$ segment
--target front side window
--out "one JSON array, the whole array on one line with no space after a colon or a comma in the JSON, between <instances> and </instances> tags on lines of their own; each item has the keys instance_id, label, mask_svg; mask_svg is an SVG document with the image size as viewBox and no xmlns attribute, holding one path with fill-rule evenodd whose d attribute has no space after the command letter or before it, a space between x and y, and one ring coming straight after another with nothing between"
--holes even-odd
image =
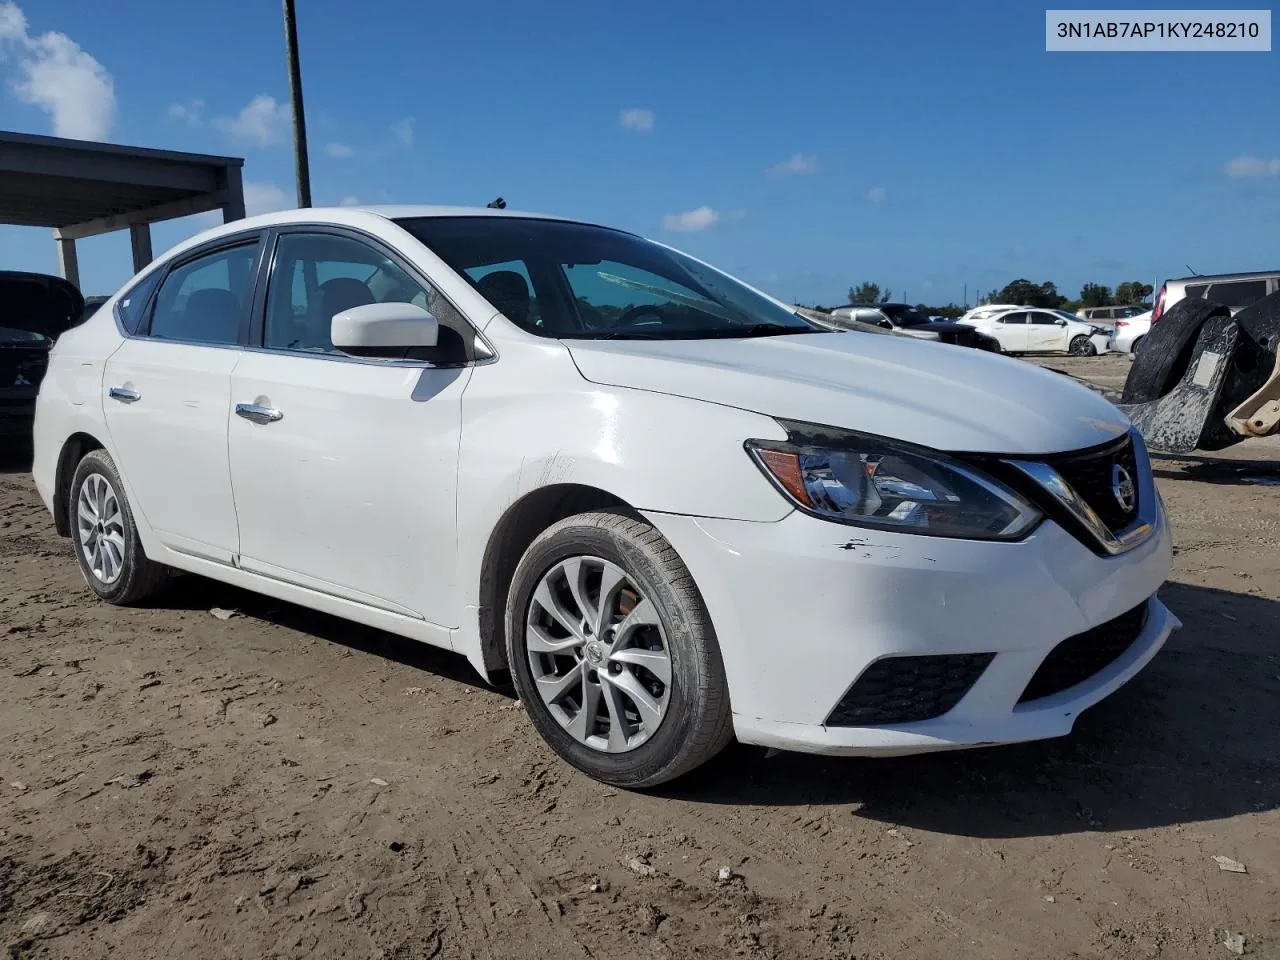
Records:
<instances>
[{"instance_id":1,"label":"front side window","mask_svg":"<svg viewBox=\"0 0 1280 960\"><path fill-rule=\"evenodd\" d=\"M238 340L242 321L251 297L260 244L256 241L219 250L191 260L171 270L160 285L148 335L154 338L183 340L214 344L235 344Z\"/></svg>"},{"instance_id":2,"label":"front side window","mask_svg":"<svg viewBox=\"0 0 1280 960\"><path fill-rule=\"evenodd\" d=\"M433 288L418 281L381 250L350 237L323 233L286 233L278 239L267 296L263 346L276 349L339 355L331 340L331 324L334 314L357 306L390 302L410 302L432 313L441 325L440 348L460 350L467 324L448 301Z\"/></svg>"},{"instance_id":3,"label":"front side window","mask_svg":"<svg viewBox=\"0 0 1280 960\"><path fill-rule=\"evenodd\" d=\"M1052 314L1040 312L1030 313L1030 323L1040 325L1057 325L1059 318Z\"/></svg>"},{"instance_id":4,"label":"front side window","mask_svg":"<svg viewBox=\"0 0 1280 960\"><path fill-rule=\"evenodd\" d=\"M486 216L417 218L399 221L513 322L534 334L560 338L686 339L819 332L819 328L726 275L663 246L623 232L583 224L527 218ZM476 278L476 268L517 264L521 269L494 269Z\"/></svg>"}]
</instances>

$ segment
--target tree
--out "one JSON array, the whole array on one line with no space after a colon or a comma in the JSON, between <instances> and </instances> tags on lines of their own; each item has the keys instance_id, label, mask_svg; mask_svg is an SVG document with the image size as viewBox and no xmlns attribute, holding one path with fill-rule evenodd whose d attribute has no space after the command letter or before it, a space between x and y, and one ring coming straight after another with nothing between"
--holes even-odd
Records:
<instances>
[{"instance_id":1,"label":"tree","mask_svg":"<svg viewBox=\"0 0 1280 960\"><path fill-rule=\"evenodd\" d=\"M1154 290L1153 285L1140 282L1126 282L1120 284L1115 290L1115 302L1122 305L1135 305L1145 303Z\"/></svg>"},{"instance_id":2,"label":"tree","mask_svg":"<svg viewBox=\"0 0 1280 960\"><path fill-rule=\"evenodd\" d=\"M1036 284L1028 280L1020 278L1006 285L995 297L996 302L1002 303L1056 309L1066 300L1056 291L1056 285L1051 282Z\"/></svg>"},{"instance_id":3,"label":"tree","mask_svg":"<svg viewBox=\"0 0 1280 960\"><path fill-rule=\"evenodd\" d=\"M1081 288L1080 301L1084 307L1099 307L1109 305L1113 302L1111 289L1103 284L1087 283Z\"/></svg>"},{"instance_id":4,"label":"tree","mask_svg":"<svg viewBox=\"0 0 1280 960\"><path fill-rule=\"evenodd\" d=\"M891 296L891 291L887 288L882 292L879 285L871 282L862 282L858 286L850 288L848 292L849 303L871 304L888 302Z\"/></svg>"}]
</instances>

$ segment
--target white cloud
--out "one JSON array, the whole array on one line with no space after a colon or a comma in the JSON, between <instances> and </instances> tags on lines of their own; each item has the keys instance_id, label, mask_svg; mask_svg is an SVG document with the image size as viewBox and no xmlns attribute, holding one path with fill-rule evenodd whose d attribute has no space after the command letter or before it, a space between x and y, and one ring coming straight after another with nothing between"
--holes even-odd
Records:
<instances>
[{"instance_id":1,"label":"white cloud","mask_svg":"<svg viewBox=\"0 0 1280 960\"><path fill-rule=\"evenodd\" d=\"M815 172L817 168L817 157L813 155L807 155L797 152L791 156L788 160L775 164L768 168L770 173L777 175L806 175Z\"/></svg>"},{"instance_id":2,"label":"white cloud","mask_svg":"<svg viewBox=\"0 0 1280 960\"><path fill-rule=\"evenodd\" d=\"M675 214L668 214L663 217L663 226L666 230L682 232L698 232L707 229L715 224L720 218L720 214L708 206L703 206L693 210Z\"/></svg>"},{"instance_id":3,"label":"white cloud","mask_svg":"<svg viewBox=\"0 0 1280 960\"><path fill-rule=\"evenodd\" d=\"M268 182L244 181L243 188L246 216L292 208L293 206L282 189L278 186Z\"/></svg>"},{"instance_id":4,"label":"white cloud","mask_svg":"<svg viewBox=\"0 0 1280 960\"><path fill-rule=\"evenodd\" d=\"M11 82L12 90L20 100L44 111L52 120L53 133L58 136L86 140L107 140L115 118L116 102L112 77L100 63L66 35L51 31L35 37L28 33L25 15L14 2L0 2L0 60L7 59L12 49L17 75Z\"/></svg>"},{"instance_id":5,"label":"white cloud","mask_svg":"<svg viewBox=\"0 0 1280 960\"><path fill-rule=\"evenodd\" d=\"M887 189L882 186L873 186L867 192L866 197L869 202L878 204L884 202L887 198Z\"/></svg>"},{"instance_id":6,"label":"white cloud","mask_svg":"<svg viewBox=\"0 0 1280 960\"><path fill-rule=\"evenodd\" d=\"M414 124L415 122L413 117L407 117L397 122L392 124L390 129L393 135L402 143L406 146L412 146L414 142Z\"/></svg>"},{"instance_id":7,"label":"white cloud","mask_svg":"<svg viewBox=\"0 0 1280 960\"><path fill-rule=\"evenodd\" d=\"M348 158L354 155L355 151L353 148L346 144L338 142L331 142L326 145L324 149L326 154L331 157L338 158Z\"/></svg>"},{"instance_id":8,"label":"white cloud","mask_svg":"<svg viewBox=\"0 0 1280 960\"><path fill-rule=\"evenodd\" d=\"M171 119L184 121L191 127L202 127L204 122L203 114L204 100L195 99L182 103L173 103L168 107L167 114Z\"/></svg>"},{"instance_id":9,"label":"white cloud","mask_svg":"<svg viewBox=\"0 0 1280 960\"><path fill-rule=\"evenodd\" d=\"M619 111L619 123L623 128L642 132L651 131L655 124L655 115L652 110L641 108L632 108Z\"/></svg>"},{"instance_id":10,"label":"white cloud","mask_svg":"<svg viewBox=\"0 0 1280 960\"><path fill-rule=\"evenodd\" d=\"M360 202L358 197L354 195L346 195L340 201L340 206L357 206Z\"/></svg>"},{"instance_id":11,"label":"white cloud","mask_svg":"<svg viewBox=\"0 0 1280 960\"><path fill-rule=\"evenodd\" d=\"M258 146L265 147L281 142L290 123L290 111L287 105L279 102L272 96L265 94L258 94L235 117L221 118L217 121L218 127L237 139L247 141Z\"/></svg>"},{"instance_id":12,"label":"white cloud","mask_svg":"<svg viewBox=\"0 0 1280 960\"><path fill-rule=\"evenodd\" d=\"M1280 176L1280 157L1274 158L1268 161L1258 157L1249 155L1243 155L1236 158L1226 165L1226 172L1228 176L1240 179L1254 179Z\"/></svg>"}]
</instances>

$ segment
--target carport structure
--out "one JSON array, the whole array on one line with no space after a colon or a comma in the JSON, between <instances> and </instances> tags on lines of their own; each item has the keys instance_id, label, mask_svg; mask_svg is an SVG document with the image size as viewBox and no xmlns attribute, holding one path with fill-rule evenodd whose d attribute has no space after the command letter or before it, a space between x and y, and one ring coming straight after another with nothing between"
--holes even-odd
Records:
<instances>
[{"instance_id":1,"label":"carport structure","mask_svg":"<svg viewBox=\"0 0 1280 960\"><path fill-rule=\"evenodd\" d=\"M212 156L6 132L0 132L0 223L53 228L62 276L79 287L76 240L127 228L130 232L134 272L153 260L150 223L220 209L225 223L245 216L242 176L243 158Z\"/></svg>"}]
</instances>

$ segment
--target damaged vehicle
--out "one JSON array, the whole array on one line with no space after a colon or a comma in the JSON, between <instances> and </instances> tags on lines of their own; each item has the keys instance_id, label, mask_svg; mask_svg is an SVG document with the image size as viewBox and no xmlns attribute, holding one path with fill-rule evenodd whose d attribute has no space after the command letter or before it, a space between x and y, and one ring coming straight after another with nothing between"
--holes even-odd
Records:
<instances>
[{"instance_id":1,"label":"damaged vehicle","mask_svg":"<svg viewBox=\"0 0 1280 960\"><path fill-rule=\"evenodd\" d=\"M45 274L0 270L0 438L7 438L7 442L30 442L37 394L47 368L49 352L56 338L80 319L84 306L83 298L75 286L62 278Z\"/></svg>"},{"instance_id":2,"label":"damaged vehicle","mask_svg":"<svg viewBox=\"0 0 1280 960\"><path fill-rule=\"evenodd\" d=\"M173 570L198 574L458 652L492 682L512 682L531 724L561 758L599 780L629 788L651 787L699 767L731 741L824 754L896 755L1066 736L1080 714L1142 671L1178 624L1156 595L1171 568L1171 537L1142 437L1112 403L1063 376L987 352L897 336L850 336L816 327L784 304L692 257L619 229L508 210L405 206L293 210L239 220L196 236L162 256L54 348L36 409L34 481L93 594L109 603L134 604L164 588Z\"/></svg>"}]
</instances>

